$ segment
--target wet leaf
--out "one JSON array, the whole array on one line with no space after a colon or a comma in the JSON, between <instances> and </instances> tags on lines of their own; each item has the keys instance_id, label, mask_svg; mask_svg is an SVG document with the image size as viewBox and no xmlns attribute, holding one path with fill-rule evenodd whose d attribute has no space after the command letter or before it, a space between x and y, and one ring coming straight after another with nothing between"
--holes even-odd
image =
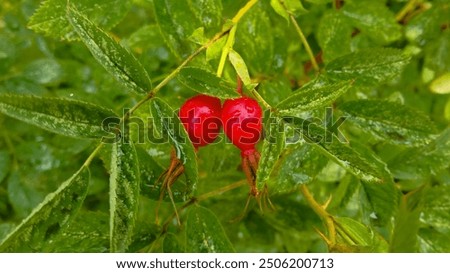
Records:
<instances>
[{"instance_id":1,"label":"wet leaf","mask_svg":"<svg viewBox=\"0 0 450 273\"><path fill-rule=\"evenodd\" d=\"M357 1L343 6L342 12L352 23L356 27L363 33L367 34L372 40L381 45L385 45L391 43L400 39L402 34L401 31L401 26L396 22L394 13L384 5L373 1Z\"/></svg>"},{"instance_id":2,"label":"wet leaf","mask_svg":"<svg viewBox=\"0 0 450 273\"><path fill-rule=\"evenodd\" d=\"M75 216L82 204L86 196L89 183L89 172L87 168L83 166L79 171L66 181L54 192L46 196L43 202L38 205L29 216L8 235L0 244L0 252L28 252L41 250L49 240L62 231ZM23 242L27 242L25 245Z\"/></svg>"},{"instance_id":3,"label":"wet leaf","mask_svg":"<svg viewBox=\"0 0 450 273\"><path fill-rule=\"evenodd\" d=\"M125 252L131 242L137 216L139 202L140 176L138 161L135 148L133 143L118 143L113 144L111 155L110 194L109 198L110 202L110 252Z\"/></svg>"},{"instance_id":4,"label":"wet leaf","mask_svg":"<svg viewBox=\"0 0 450 273\"><path fill-rule=\"evenodd\" d=\"M434 137L436 130L431 120L424 114L416 110L398 103L388 101L374 100L358 100L347 102L339 106L339 109L348 115L348 119L359 126L364 130L368 131L380 139L396 144L414 146L424 145L430 142Z\"/></svg>"},{"instance_id":5,"label":"wet leaf","mask_svg":"<svg viewBox=\"0 0 450 273\"><path fill-rule=\"evenodd\" d=\"M57 98L49 98L29 96L13 95L0 95L0 112L12 117L55 133L73 137L88 138L99 138L110 134L103 127L103 121L107 118L116 117L115 113L110 110L88 103L80 101Z\"/></svg>"},{"instance_id":6,"label":"wet leaf","mask_svg":"<svg viewBox=\"0 0 450 273\"><path fill-rule=\"evenodd\" d=\"M313 145L331 159L362 180L371 183L385 183L392 182L392 179L384 163L373 155L365 153L358 152L349 145L340 141L337 137L323 127L299 118L289 117L284 117L285 121L294 125L298 133L309 143Z\"/></svg>"},{"instance_id":7,"label":"wet leaf","mask_svg":"<svg viewBox=\"0 0 450 273\"><path fill-rule=\"evenodd\" d=\"M351 47L350 49L351 42L352 28L345 16L343 16L341 12L335 11L329 11L322 16L317 33L317 39L319 44L322 49L323 53L323 57L326 63L336 58L346 54L350 53Z\"/></svg>"},{"instance_id":8,"label":"wet leaf","mask_svg":"<svg viewBox=\"0 0 450 273\"><path fill-rule=\"evenodd\" d=\"M239 96L232 84L226 81L222 78L217 77L216 75L204 69L196 67L186 67L180 70L178 77L179 81L189 88L199 93L217 97L222 98L234 98Z\"/></svg>"},{"instance_id":9,"label":"wet leaf","mask_svg":"<svg viewBox=\"0 0 450 273\"><path fill-rule=\"evenodd\" d=\"M345 93L352 85L352 81L340 81L342 82L332 83L318 87L314 85L314 83L309 84L297 90L293 94L282 101L275 107L280 114L285 115L296 115L302 112L318 109L329 105L339 97Z\"/></svg>"},{"instance_id":10,"label":"wet leaf","mask_svg":"<svg viewBox=\"0 0 450 273\"><path fill-rule=\"evenodd\" d=\"M199 206L195 206L189 209L186 225L186 252L201 253L228 253L235 252L233 247L228 238L221 224L214 213L207 209Z\"/></svg>"},{"instance_id":11,"label":"wet leaf","mask_svg":"<svg viewBox=\"0 0 450 273\"><path fill-rule=\"evenodd\" d=\"M328 76L337 80L349 80L356 79L358 83L370 85L378 85L391 79L399 75L405 66L409 61L409 57L402 54L401 50L390 48L371 48L358 51L358 52L348 54L335 59L326 66L325 70Z\"/></svg>"},{"instance_id":12,"label":"wet leaf","mask_svg":"<svg viewBox=\"0 0 450 273\"><path fill-rule=\"evenodd\" d=\"M68 10L68 18L71 24L78 34L83 42L90 51L96 60L112 75L120 82L133 91L140 93L148 93L151 89L151 81L146 71L134 56L113 39L113 38L95 25L78 11L71 6Z\"/></svg>"},{"instance_id":13,"label":"wet leaf","mask_svg":"<svg viewBox=\"0 0 450 273\"><path fill-rule=\"evenodd\" d=\"M47 0L42 2L40 6L30 19L28 26L35 31L57 39L72 40L76 39L77 35L66 18L67 6L68 0ZM105 29L110 29L118 23L127 13L131 6L131 1L127 0L100 0L93 2L89 0L70 1L81 13L86 15L91 21Z\"/></svg>"}]
</instances>

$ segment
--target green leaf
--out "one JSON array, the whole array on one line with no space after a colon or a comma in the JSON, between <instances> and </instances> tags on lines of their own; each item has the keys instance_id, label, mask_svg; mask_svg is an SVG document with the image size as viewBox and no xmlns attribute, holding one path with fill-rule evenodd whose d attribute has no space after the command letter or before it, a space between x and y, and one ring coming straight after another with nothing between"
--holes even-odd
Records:
<instances>
[{"instance_id":1,"label":"green leaf","mask_svg":"<svg viewBox=\"0 0 450 273\"><path fill-rule=\"evenodd\" d=\"M194 206L189 209L186 225L186 252L201 253L230 253L235 251L222 226L214 213L204 207Z\"/></svg>"},{"instance_id":2,"label":"green leaf","mask_svg":"<svg viewBox=\"0 0 450 273\"><path fill-rule=\"evenodd\" d=\"M95 25L78 11L72 7L69 7L67 16L71 24L94 57L104 68L120 82L132 90L139 93L148 93L152 88L150 79L146 71L136 58L106 33Z\"/></svg>"},{"instance_id":3,"label":"green leaf","mask_svg":"<svg viewBox=\"0 0 450 273\"><path fill-rule=\"evenodd\" d=\"M29 216L6 237L0 245L0 252L25 252L38 251L41 249L71 221L78 211L82 204L86 196L89 183L89 172L87 168L83 166L79 171L66 181L54 192L48 195L41 204L38 205Z\"/></svg>"},{"instance_id":4,"label":"green leaf","mask_svg":"<svg viewBox=\"0 0 450 273\"><path fill-rule=\"evenodd\" d=\"M372 183L383 183L392 182L392 179L384 163L373 155L365 153L358 152L347 144L343 143L334 135L326 129L318 125L299 118L289 117L284 117L285 121L292 124L296 127L298 133L300 133L307 142L314 145L328 157L359 178L364 181Z\"/></svg>"},{"instance_id":5,"label":"green leaf","mask_svg":"<svg viewBox=\"0 0 450 273\"><path fill-rule=\"evenodd\" d=\"M450 217L450 185L441 185L439 186L434 186L425 194L423 204L424 207L421 216L421 221L425 224L439 230L446 230L450 232L450 224L448 220Z\"/></svg>"},{"instance_id":6,"label":"green leaf","mask_svg":"<svg viewBox=\"0 0 450 273\"><path fill-rule=\"evenodd\" d=\"M28 23L28 26L35 31L57 39L72 40L76 39L77 35L70 25L66 18L67 6L68 0L47 0L42 2L41 6L36 11L30 19ZM90 0L70 1L81 13L86 15L91 21L105 29L110 29L122 20L131 7L131 0L98 0L94 2Z\"/></svg>"},{"instance_id":7,"label":"green leaf","mask_svg":"<svg viewBox=\"0 0 450 273\"><path fill-rule=\"evenodd\" d=\"M272 27L273 27L268 15L261 3L259 3L252 7L241 20L237 26L236 39L234 48L242 57L246 61L249 70L252 75L264 74L271 71L274 58L274 43Z\"/></svg>"},{"instance_id":8,"label":"green leaf","mask_svg":"<svg viewBox=\"0 0 450 273\"><path fill-rule=\"evenodd\" d=\"M348 116L348 119L359 126L365 131L369 131L375 136L380 139L385 140L394 144L418 146L429 143L434 138L433 134L436 130L431 120L424 114L416 110L395 102L376 100L359 100L346 102L338 107Z\"/></svg>"},{"instance_id":9,"label":"green leaf","mask_svg":"<svg viewBox=\"0 0 450 273\"><path fill-rule=\"evenodd\" d=\"M446 23L444 21L448 20L448 16L445 11L445 7L439 4L433 4L429 9L425 10L412 18L405 27L405 37L411 42L415 42L421 44L434 39L441 34L441 25Z\"/></svg>"},{"instance_id":10,"label":"green leaf","mask_svg":"<svg viewBox=\"0 0 450 273\"><path fill-rule=\"evenodd\" d=\"M163 243L163 252L166 253L182 253L186 250L185 249L180 243L176 235L172 233L168 233L164 236Z\"/></svg>"},{"instance_id":11,"label":"green leaf","mask_svg":"<svg viewBox=\"0 0 450 273\"><path fill-rule=\"evenodd\" d=\"M438 94L449 94L450 92L450 72L448 72L444 74L432 81L429 87L431 91L432 92Z\"/></svg>"},{"instance_id":12,"label":"green leaf","mask_svg":"<svg viewBox=\"0 0 450 273\"><path fill-rule=\"evenodd\" d=\"M426 228L428 229L423 229L419 230L419 240L420 244L421 252L426 253L450 253L450 236L449 232L442 232L436 229L432 229Z\"/></svg>"},{"instance_id":13,"label":"green leaf","mask_svg":"<svg viewBox=\"0 0 450 273\"><path fill-rule=\"evenodd\" d=\"M196 16L192 13L188 1L177 1L177 2L165 0L156 0L158 1L153 1L155 16L159 26L161 33L163 36L165 41L174 55L179 59L183 59L193 52L194 48L193 44L189 43L188 40L189 36L201 25Z\"/></svg>"},{"instance_id":14,"label":"green leaf","mask_svg":"<svg viewBox=\"0 0 450 273\"><path fill-rule=\"evenodd\" d=\"M276 194L292 192L299 189L299 185L312 182L324 167L329 160L311 145L303 143L298 145L292 145L288 146L275 167L276 175L268 180L267 185L269 190L269 194Z\"/></svg>"},{"instance_id":15,"label":"green leaf","mask_svg":"<svg viewBox=\"0 0 450 273\"><path fill-rule=\"evenodd\" d=\"M62 80L64 75L64 71L62 67L57 60L48 58L50 59L39 59L32 62L28 64L26 68L24 69L23 76L27 79L39 84L50 86L57 86Z\"/></svg>"},{"instance_id":16,"label":"green leaf","mask_svg":"<svg viewBox=\"0 0 450 273\"><path fill-rule=\"evenodd\" d=\"M73 221L70 222L64 232L60 233L45 246L42 251L46 253L48 252L83 253L104 253L108 251L109 247L109 219L108 214L101 212L80 212Z\"/></svg>"},{"instance_id":17,"label":"green leaf","mask_svg":"<svg viewBox=\"0 0 450 273\"><path fill-rule=\"evenodd\" d=\"M418 243L417 238L420 225L419 218L423 208L423 202L424 188L422 187L415 191L411 192L406 195L402 196L394 227L394 231L391 238L390 248L390 252L399 253L410 253L418 251Z\"/></svg>"},{"instance_id":18,"label":"green leaf","mask_svg":"<svg viewBox=\"0 0 450 273\"><path fill-rule=\"evenodd\" d=\"M109 201L110 199L110 252L125 252L130 244L137 215L140 185L140 175L138 161L135 148L133 143L118 143L113 144L111 156L110 191Z\"/></svg>"},{"instance_id":19,"label":"green leaf","mask_svg":"<svg viewBox=\"0 0 450 273\"><path fill-rule=\"evenodd\" d=\"M203 26L208 30L209 29L218 30L222 23L222 9L223 9L221 0L211 0L207 1L199 0L187 0L190 8L194 14L198 21L202 22Z\"/></svg>"},{"instance_id":20,"label":"green leaf","mask_svg":"<svg viewBox=\"0 0 450 273\"><path fill-rule=\"evenodd\" d=\"M400 179L421 180L426 179L433 175L437 174L439 171L448 167L450 163L448 159L450 156L450 129L446 129L433 141L429 144L423 147L417 147L406 150L391 159L389 163L389 168L393 173L395 177Z\"/></svg>"},{"instance_id":21,"label":"green leaf","mask_svg":"<svg viewBox=\"0 0 450 273\"><path fill-rule=\"evenodd\" d=\"M14 95L0 95L0 112L12 117L37 126L55 133L73 137L88 138L98 138L109 134L103 126L103 121L107 118L116 117L115 113L110 110L88 103L74 100L28 96Z\"/></svg>"},{"instance_id":22,"label":"green leaf","mask_svg":"<svg viewBox=\"0 0 450 273\"><path fill-rule=\"evenodd\" d=\"M195 190L198 179L198 170L195 150L177 114L171 109L169 105L160 99L155 98L150 101L150 110L152 114L155 127L159 132L168 134L169 141L175 148L177 158L179 159L183 165L187 180L187 195L191 194Z\"/></svg>"},{"instance_id":23,"label":"green leaf","mask_svg":"<svg viewBox=\"0 0 450 273\"><path fill-rule=\"evenodd\" d=\"M239 96L232 84L226 81L222 78L217 77L216 75L204 69L196 67L184 67L180 72L178 76L178 80L186 86L191 89L197 92L221 98L234 98Z\"/></svg>"},{"instance_id":24,"label":"green leaf","mask_svg":"<svg viewBox=\"0 0 450 273\"><path fill-rule=\"evenodd\" d=\"M279 157L284 149L286 140L285 135L284 124L282 120L278 117L270 116L266 125L265 128L269 128L265 135L265 137L262 148L261 156L256 176L257 180L256 184L258 190L262 190L267 182L269 177L272 172Z\"/></svg>"},{"instance_id":25,"label":"green leaf","mask_svg":"<svg viewBox=\"0 0 450 273\"><path fill-rule=\"evenodd\" d=\"M325 69L327 76L339 80L350 80L356 78L358 83L373 85L378 85L391 79L400 74L405 66L409 61L409 57L403 54L400 50L391 48L371 48L348 54L340 57L330 62Z\"/></svg>"},{"instance_id":26,"label":"green leaf","mask_svg":"<svg viewBox=\"0 0 450 273\"><path fill-rule=\"evenodd\" d=\"M342 81L335 83L329 83L322 86L318 87L313 82L297 90L293 94L282 101L275 107L280 114L285 115L296 115L302 112L318 109L329 105L339 97L345 93L352 85L352 81Z\"/></svg>"},{"instance_id":27,"label":"green leaf","mask_svg":"<svg viewBox=\"0 0 450 273\"><path fill-rule=\"evenodd\" d=\"M289 21L289 14L292 14L296 16L307 12L307 11L303 6L300 0L271 0L270 3L275 12Z\"/></svg>"},{"instance_id":28,"label":"green leaf","mask_svg":"<svg viewBox=\"0 0 450 273\"><path fill-rule=\"evenodd\" d=\"M245 86L252 84L247 67L244 60L243 59L237 52L232 49L231 49L228 55L230 61L237 73L241 79Z\"/></svg>"},{"instance_id":29,"label":"green leaf","mask_svg":"<svg viewBox=\"0 0 450 273\"><path fill-rule=\"evenodd\" d=\"M370 227L366 226L361 223L350 218L340 217L336 217L332 219L334 219L336 226L336 230L340 240L344 243L344 246L348 244L350 252L388 252L388 245L381 235L373 231Z\"/></svg>"},{"instance_id":30,"label":"green leaf","mask_svg":"<svg viewBox=\"0 0 450 273\"><path fill-rule=\"evenodd\" d=\"M392 180L385 182L381 184L376 184L364 181L362 181L362 185L369 204L367 211L368 216L370 217L374 225L386 225L390 221L392 216L396 213L398 205L399 196L399 192L396 187Z\"/></svg>"},{"instance_id":31,"label":"green leaf","mask_svg":"<svg viewBox=\"0 0 450 273\"><path fill-rule=\"evenodd\" d=\"M342 7L342 14L349 18L353 25L359 29L363 33L367 34L375 42L381 45L389 44L400 39L402 35L401 30L401 26L396 22L394 13L384 5L376 2L377 1L355 1Z\"/></svg>"},{"instance_id":32,"label":"green leaf","mask_svg":"<svg viewBox=\"0 0 450 273\"><path fill-rule=\"evenodd\" d=\"M317 39L320 46L323 52L323 58L326 63L336 58L351 52L351 47L350 49L352 31L353 29L346 18L341 14L343 13L333 10L324 14L320 20L317 32Z\"/></svg>"}]
</instances>

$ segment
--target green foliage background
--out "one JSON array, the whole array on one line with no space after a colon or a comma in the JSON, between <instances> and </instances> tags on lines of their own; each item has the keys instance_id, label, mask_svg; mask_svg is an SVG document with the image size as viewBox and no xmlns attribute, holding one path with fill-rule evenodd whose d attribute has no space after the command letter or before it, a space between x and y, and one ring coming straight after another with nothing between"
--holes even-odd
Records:
<instances>
[{"instance_id":1,"label":"green foliage background","mask_svg":"<svg viewBox=\"0 0 450 273\"><path fill-rule=\"evenodd\" d=\"M446 0L362 0L342 1L314 0L207 0L98 0L66 1L2 0L0 9L0 252L406 252L450 252L450 30L450 3ZM243 80L245 93L257 99L266 111L266 136L257 147L262 153L256 184L263 196L248 199L249 190L240 166L240 151L223 138L195 152L184 131L174 130L164 117L174 117L176 126L179 122L174 111L188 98L200 92L225 99L236 97L236 75ZM185 164L185 174L171 187L182 225L178 224L168 194L163 197L157 220L155 212L162 188L157 179L169 165L171 151ZM171 142L158 145L147 140L149 130L168 135ZM109 117L122 118L124 128L102 128L102 121ZM120 129L122 142L100 144L103 137L114 141ZM347 119L338 129L335 124L343 115ZM139 127L137 117L146 122Z\"/></svg>"}]
</instances>

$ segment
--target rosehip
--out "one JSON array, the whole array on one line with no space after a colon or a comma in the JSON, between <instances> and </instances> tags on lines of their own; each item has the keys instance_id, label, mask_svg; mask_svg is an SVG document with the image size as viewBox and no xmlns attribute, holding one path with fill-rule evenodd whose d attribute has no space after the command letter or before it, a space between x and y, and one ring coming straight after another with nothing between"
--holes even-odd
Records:
<instances>
[{"instance_id":1,"label":"rosehip","mask_svg":"<svg viewBox=\"0 0 450 273\"><path fill-rule=\"evenodd\" d=\"M247 97L242 97L237 99L227 100L225 102L222 111L222 121L225 133L232 143L241 150L242 166L244 173L246 174L247 180L250 186L250 194L254 196L258 196L259 192L256 186L256 174L260 157L260 155L255 146L261 138L262 130L262 109L255 100Z\"/></svg>"},{"instance_id":2,"label":"rosehip","mask_svg":"<svg viewBox=\"0 0 450 273\"><path fill-rule=\"evenodd\" d=\"M223 106L222 113L222 121L225 133L232 143L241 150L242 155L249 154L255 150L255 146L261 137L262 127L262 110L256 100L248 97L241 97L241 98L226 100Z\"/></svg>"},{"instance_id":3,"label":"rosehip","mask_svg":"<svg viewBox=\"0 0 450 273\"><path fill-rule=\"evenodd\" d=\"M205 95L197 95L187 100L181 107L179 111L179 117L189 136L189 137L195 148L201 147L214 142L220 132L221 126L221 101L217 98Z\"/></svg>"}]
</instances>

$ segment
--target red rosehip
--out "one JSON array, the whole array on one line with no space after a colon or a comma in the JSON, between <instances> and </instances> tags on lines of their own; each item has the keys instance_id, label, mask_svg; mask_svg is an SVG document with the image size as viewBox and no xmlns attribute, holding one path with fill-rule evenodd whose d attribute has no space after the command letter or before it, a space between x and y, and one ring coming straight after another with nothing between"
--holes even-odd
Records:
<instances>
[{"instance_id":1,"label":"red rosehip","mask_svg":"<svg viewBox=\"0 0 450 273\"><path fill-rule=\"evenodd\" d=\"M224 128L224 132L234 145L240 149L242 156L252 154L255 150L255 146L261 138L262 126L262 110L256 100L248 97L243 97L239 98L226 100L223 106L222 113L222 121Z\"/></svg>"},{"instance_id":2,"label":"red rosehip","mask_svg":"<svg viewBox=\"0 0 450 273\"><path fill-rule=\"evenodd\" d=\"M214 142L220 132L221 126L221 101L217 98L205 95L196 95L185 102L181 107L179 111L179 116L181 121L189 136L189 137L195 148L201 147Z\"/></svg>"}]
</instances>

